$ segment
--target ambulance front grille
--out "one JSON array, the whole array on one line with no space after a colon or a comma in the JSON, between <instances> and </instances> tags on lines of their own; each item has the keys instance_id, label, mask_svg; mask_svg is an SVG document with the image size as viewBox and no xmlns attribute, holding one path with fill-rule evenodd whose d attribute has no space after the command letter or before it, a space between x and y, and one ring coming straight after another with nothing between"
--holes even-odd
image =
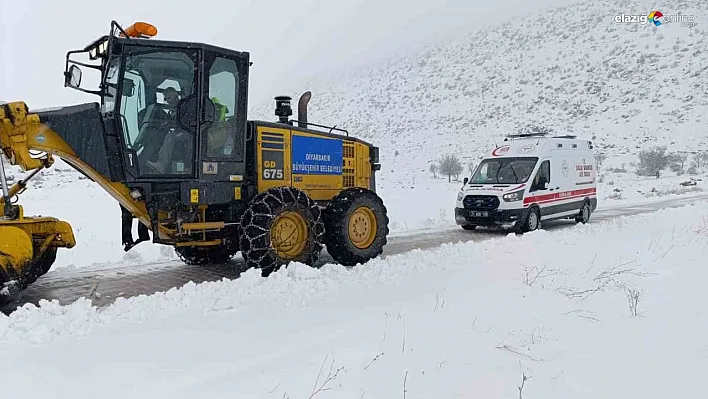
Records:
<instances>
[{"instance_id":1,"label":"ambulance front grille","mask_svg":"<svg viewBox=\"0 0 708 399\"><path fill-rule=\"evenodd\" d=\"M464 209L477 210L493 210L498 208L500 204L499 198L497 196L481 195L469 195L464 198L463 203Z\"/></svg>"}]
</instances>

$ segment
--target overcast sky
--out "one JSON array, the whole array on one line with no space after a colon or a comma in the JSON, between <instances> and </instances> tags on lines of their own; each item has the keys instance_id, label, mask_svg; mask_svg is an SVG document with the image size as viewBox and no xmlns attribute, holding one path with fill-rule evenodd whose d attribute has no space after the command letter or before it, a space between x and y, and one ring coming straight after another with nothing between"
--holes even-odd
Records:
<instances>
[{"instance_id":1,"label":"overcast sky","mask_svg":"<svg viewBox=\"0 0 708 399\"><path fill-rule=\"evenodd\" d=\"M0 0L0 100L24 100L33 108L96 101L96 97L63 87L63 72L66 51L81 48L109 30L111 20L115 19L125 27L136 21L150 22L158 28L158 38L166 40L198 41L250 52L252 60L250 94L252 100L266 100L279 94L281 85L318 73L330 73L377 61L394 53L412 49L442 38L444 34L463 34L522 14L539 12L542 7L575 3L580 0L348 0L344 1L304 0L224 0L192 1L122 0L105 7L95 0L48 0L18 1Z\"/></svg>"}]
</instances>

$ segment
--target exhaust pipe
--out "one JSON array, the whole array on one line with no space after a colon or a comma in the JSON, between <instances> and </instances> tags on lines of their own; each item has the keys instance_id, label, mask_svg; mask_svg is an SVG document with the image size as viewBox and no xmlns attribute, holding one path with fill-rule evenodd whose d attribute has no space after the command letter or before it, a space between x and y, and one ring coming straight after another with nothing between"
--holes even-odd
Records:
<instances>
[{"instance_id":1,"label":"exhaust pipe","mask_svg":"<svg viewBox=\"0 0 708 399\"><path fill-rule=\"evenodd\" d=\"M307 118L307 106L311 98L311 91L307 91L302 94L299 100L298 105L298 127L306 128L308 119Z\"/></svg>"}]
</instances>

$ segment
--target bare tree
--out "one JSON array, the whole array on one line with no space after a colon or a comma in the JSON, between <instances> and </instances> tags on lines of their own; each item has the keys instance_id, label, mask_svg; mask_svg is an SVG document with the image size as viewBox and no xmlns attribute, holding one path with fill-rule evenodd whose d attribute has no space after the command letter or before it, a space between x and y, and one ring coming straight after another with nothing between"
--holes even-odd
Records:
<instances>
[{"instance_id":1,"label":"bare tree","mask_svg":"<svg viewBox=\"0 0 708 399\"><path fill-rule=\"evenodd\" d=\"M637 174L641 176L653 176L660 177L660 172L664 170L668 165L669 161L669 157L666 153L666 146L661 146L659 147L654 147L650 149L644 150L639 153L639 164L637 170Z\"/></svg>"},{"instance_id":2,"label":"bare tree","mask_svg":"<svg viewBox=\"0 0 708 399\"><path fill-rule=\"evenodd\" d=\"M439 170L442 175L448 176L448 181L450 182L453 175L457 178L462 171L463 171L463 167L458 158L453 154L448 154L441 158L439 162Z\"/></svg>"},{"instance_id":3,"label":"bare tree","mask_svg":"<svg viewBox=\"0 0 708 399\"><path fill-rule=\"evenodd\" d=\"M699 169L707 165L708 165L708 151L701 151L695 153L691 164L691 168Z\"/></svg>"},{"instance_id":4,"label":"bare tree","mask_svg":"<svg viewBox=\"0 0 708 399\"><path fill-rule=\"evenodd\" d=\"M673 153L668 156L669 167L671 171L676 172L682 173L684 171L684 167L687 160L687 155L683 153L677 153Z\"/></svg>"},{"instance_id":5,"label":"bare tree","mask_svg":"<svg viewBox=\"0 0 708 399\"><path fill-rule=\"evenodd\" d=\"M607 157L603 152L599 152L595 155L597 171L599 173L601 169L602 165L604 161Z\"/></svg>"},{"instance_id":6,"label":"bare tree","mask_svg":"<svg viewBox=\"0 0 708 399\"><path fill-rule=\"evenodd\" d=\"M433 175L434 178L438 177L436 175L438 170L438 166L434 163L430 165L429 170Z\"/></svg>"}]
</instances>

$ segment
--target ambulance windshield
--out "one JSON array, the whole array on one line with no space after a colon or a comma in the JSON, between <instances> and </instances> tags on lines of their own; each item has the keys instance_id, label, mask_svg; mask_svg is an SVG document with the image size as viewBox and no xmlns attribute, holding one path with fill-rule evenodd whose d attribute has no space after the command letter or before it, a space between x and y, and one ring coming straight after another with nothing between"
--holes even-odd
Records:
<instances>
[{"instance_id":1,"label":"ambulance windshield","mask_svg":"<svg viewBox=\"0 0 708 399\"><path fill-rule=\"evenodd\" d=\"M469 183L472 184L514 184L525 183L529 178L538 159L537 157L525 157L523 158L492 158L483 160L476 169Z\"/></svg>"}]
</instances>

